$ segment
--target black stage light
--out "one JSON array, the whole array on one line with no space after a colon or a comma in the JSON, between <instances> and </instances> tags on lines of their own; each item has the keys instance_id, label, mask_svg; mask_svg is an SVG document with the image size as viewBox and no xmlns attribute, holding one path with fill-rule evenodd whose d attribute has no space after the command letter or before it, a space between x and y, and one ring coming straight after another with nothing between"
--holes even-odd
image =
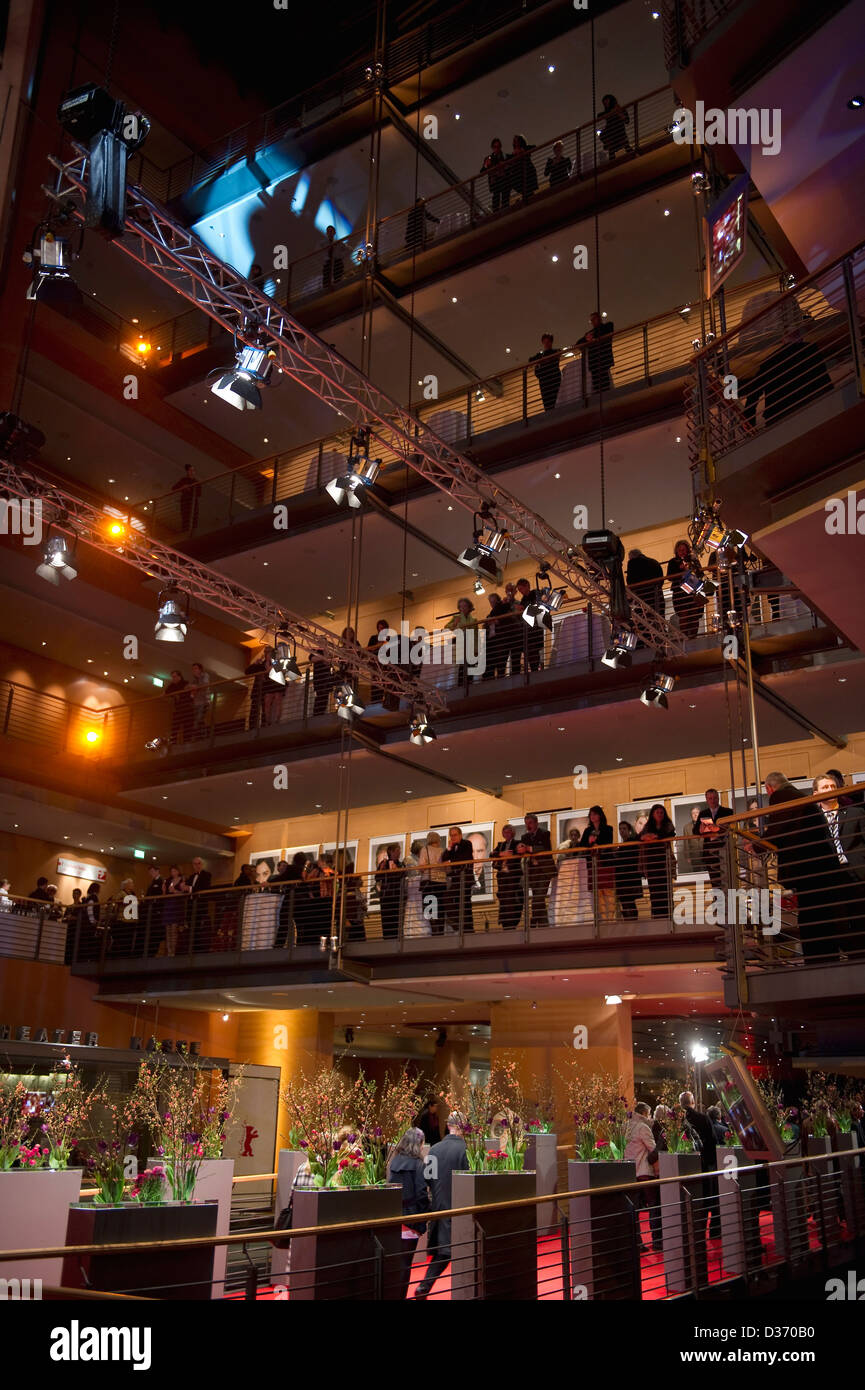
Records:
<instances>
[{"instance_id":1,"label":"black stage light","mask_svg":"<svg viewBox=\"0 0 865 1390\"><path fill-rule=\"evenodd\" d=\"M623 566L625 551L622 541L616 534L608 530L586 531L582 543L582 548L606 573L610 586L610 609L613 619L626 623L630 617L630 606L627 596L624 579Z\"/></svg>"},{"instance_id":2,"label":"black stage light","mask_svg":"<svg viewBox=\"0 0 865 1390\"><path fill-rule=\"evenodd\" d=\"M38 245L34 243L24 254L25 263L34 265L34 275L26 294L26 299L59 306L66 305L78 306L84 301L81 292L70 273L69 267L72 259L68 239L54 234L51 230L41 230Z\"/></svg>"},{"instance_id":3,"label":"black stage light","mask_svg":"<svg viewBox=\"0 0 865 1390\"><path fill-rule=\"evenodd\" d=\"M611 643L601 660L602 664L614 669L631 667L632 662L632 654L638 644L638 638L636 632L626 629L614 630L611 639Z\"/></svg>"},{"instance_id":4,"label":"black stage light","mask_svg":"<svg viewBox=\"0 0 865 1390\"><path fill-rule=\"evenodd\" d=\"M655 675L651 684L644 689L640 697L641 702L648 707L668 709L667 695L672 692L676 682L676 677L669 675Z\"/></svg>"},{"instance_id":5,"label":"black stage light","mask_svg":"<svg viewBox=\"0 0 865 1390\"><path fill-rule=\"evenodd\" d=\"M509 539L508 534L492 514L488 503L484 503L480 511L474 513L473 543L462 551L457 558L458 562L473 571L481 579L485 578L496 584L502 583L503 575L498 563L498 558L506 549Z\"/></svg>"},{"instance_id":6,"label":"black stage light","mask_svg":"<svg viewBox=\"0 0 865 1390\"><path fill-rule=\"evenodd\" d=\"M301 678L301 673L296 660L296 645L290 634L284 630L280 630L277 635L268 673L270 679L283 686L288 682L292 682Z\"/></svg>"},{"instance_id":7,"label":"black stage light","mask_svg":"<svg viewBox=\"0 0 865 1390\"><path fill-rule=\"evenodd\" d=\"M543 568L536 573L536 587L532 592L522 614L523 620L531 627L545 627L552 631L552 614L562 606L566 593L565 587L552 589L548 582L549 575L547 568Z\"/></svg>"},{"instance_id":8,"label":"black stage light","mask_svg":"<svg viewBox=\"0 0 865 1390\"><path fill-rule=\"evenodd\" d=\"M183 642L187 634L189 621L188 606L176 586L170 585L160 593L158 603L158 615L155 627L155 640L176 643Z\"/></svg>"},{"instance_id":9,"label":"black stage light","mask_svg":"<svg viewBox=\"0 0 865 1390\"><path fill-rule=\"evenodd\" d=\"M412 719L410 731L410 742L417 746L425 746L436 739L436 734L429 722L428 713L424 710L420 710Z\"/></svg>"},{"instance_id":10,"label":"black stage light","mask_svg":"<svg viewBox=\"0 0 865 1390\"><path fill-rule=\"evenodd\" d=\"M65 536L56 534L47 538L42 563L37 567L36 574L57 587L62 577L70 581L77 577L77 571L72 563L74 555Z\"/></svg>"},{"instance_id":11,"label":"black stage light","mask_svg":"<svg viewBox=\"0 0 865 1390\"><path fill-rule=\"evenodd\" d=\"M356 458L353 471L339 476L326 484L326 491L337 505L347 505L351 508L358 509L363 505L365 491L375 483L381 466L381 459Z\"/></svg>"},{"instance_id":12,"label":"black stage light","mask_svg":"<svg viewBox=\"0 0 865 1390\"><path fill-rule=\"evenodd\" d=\"M244 410L260 409L262 404L259 387L267 385L273 368L273 360L266 349L261 347L245 347L237 351L235 366L227 371L219 373L211 388L212 393L237 409Z\"/></svg>"},{"instance_id":13,"label":"black stage light","mask_svg":"<svg viewBox=\"0 0 865 1390\"><path fill-rule=\"evenodd\" d=\"M353 716L361 716L366 708L359 698L355 689L350 683L346 682L339 686L336 692L335 699L338 717L348 720Z\"/></svg>"},{"instance_id":14,"label":"black stage light","mask_svg":"<svg viewBox=\"0 0 865 1390\"><path fill-rule=\"evenodd\" d=\"M74 139L88 147L87 184L84 214L85 227L98 230L109 239L117 237L124 230L128 154L138 149L147 137L151 126L148 119L139 113L133 113L93 82L68 92L60 104L57 113L61 125Z\"/></svg>"}]
</instances>

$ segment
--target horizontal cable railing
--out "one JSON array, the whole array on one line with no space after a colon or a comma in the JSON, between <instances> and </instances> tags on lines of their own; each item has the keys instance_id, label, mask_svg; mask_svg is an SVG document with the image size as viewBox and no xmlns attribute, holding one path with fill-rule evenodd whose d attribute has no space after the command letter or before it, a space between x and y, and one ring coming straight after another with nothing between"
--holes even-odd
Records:
<instances>
[{"instance_id":1,"label":"horizontal cable railing","mask_svg":"<svg viewBox=\"0 0 865 1390\"><path fill-rule=\"evenodd\" d=\"M779 297L774 296L759 312L748 316L695 358L686 395L689 453L695 466L707 455L715 460L764 435L774 426L815 405L840 388L851 386L860 399L865 392L865 247L860 246Z\"/></svg>"},{"instance_id":2,"label":"horizontal cable railing","mask_svg":"<svg viewBox=\"0 0 865 1390\"><path fill-rule=\"evenodd\" d=\"M668 69L687 67L691 60L691 49L725 18L742 5L743 0L661 0L661 9L665 58L665 63Z\"/></svg>"},{"instance_id":3,"label":"horizontal cable railing","mask_svg":"<svg viewBox=\"0 0 865 1390\"><path fill-rule=\"evenodd\" d=\"M304 133L347 110L372 99L373 87L366 73L374 61L371 56L333 72L331 76L168 167L157 166L143 152L130 157L130 179L162 203L176 197L195 185L214 178L237 162L251 160L257 152ZM393 87L425 68L533 10L542 8L549 0L500 0L490 18L484 18L472 4L434 19L418 31L393 39L387 44L383 73L386 84Z\"/></svg>"},{"instance_id":4,"label":"horizontal cable railing","mask_svg":"<svg viewBox=\"0 0 865 1390\"><path fill-rule=\"evenodd\" d=\"M159 694L101 709L92 709L14 682L0 680L0 734L55 752L118 764L227 746L239 738L261 740L275 731L275 726L302 725L319 716L333 714L345 672L322 661L298 661L299 679L282 685L271 680L265 671L199 686L187 685L175 693L167 686ZM553 614L552 629L529 629L517 613L487 628L482 614L476 640L461 652L446 629L430 631L426 649L414 648L414 626L409 624L398 659L412 670L419 683L464 698L488 690L491 680L537 684L546 673L580 667L597 670L610 640L610 624L589 605L581 610ZM710 601L676 599L660 582L631 586L675 623L686 624L689 637L713 636L720 642L727 600L721 587ZM801 598L785 589L779 578L778 592L769 587L752 593L750 616L753 626L767 629L788 625L818 627L818 618ZM399 707L371 687L360 687L366 718L377 719Z\"/></svg>"},{"instance_id":5,"label":"horizontal cable railing","mask_svg":"<svg viewBox=\"0 0 865 1390\"><path fill-rule=\"evenodd\" d=\"M733 893L725 927L725 950L728 968L742 980L750 973L770 973L865 960L865 808L862 789L855 785L807 796L796 788L784 788L784 799L726 821L724 889Z\"/></svg>"},{"instance_id":6,"label":"horizontal cable railing","mask_svg":"<svg viewBox=\"0 0 865 1390\"><path fill-rule=\"evenodd\" d=\"M160 957L171 957L177 966L221 958L223 965L254 964L260 952L271 963L307 962L343 946L352 956L437 953L483 949L496 937L499 942L538 944L550 929L563 928L570 943L720 932L720 928L707 912L714 874L695 835L655 839L647 832L625 843L588 847L568 841L553 851L532 850L515 838L512 847L492 855L486 835L467 840L472 855L452 860L426 854L426 831L420 832L411 860L399 868L390 865L381 846L374 868L361 870L339 850L310 855L302 867L274 860L273 869L256 868L260 882L217 887L192 894L182 882L137 901L135 921L122 895L105 905L96 924L80 914L71 921L69 963L112 974Z\"/></svg>"},{"instance_id":7,"label":"horizontal cable railing","mask_svg":"<svg viewBox=\"0 0 865 1390\"><path fill-rule=\"evenodd\" d=\"M700 307L683 305L680 309L616 330L609 341L613 359L604 379L605 366L586 342L564 346L553 368L526 362L474 381L429 403L419 398L409 406L415 415L449 443L465 445L502 426L530 423L561 407L589 404L599 384L608 392L645 386L680 376L701 340ZM263 508L320 489L346 469L350 435L342 430L302 447L268 456L200 482L195 490L177 488L161 496L144 500L137 508L172 537L191 536L243 520ZM724 299L725 325L737 326L759 296L777 290L778 278L771 275L727 292ZM386 487L389 473L401 480L405 474L404 462L383 450L380 480Z\"/></svg>"},{"instance_id":8,"label":"horizontal cable railing","mask_svg":"<svg viewBox=\"0 0 865 1390\"><path fill-rule=\"evenodd\" d=\"M535 1172L503 1172L496 1181L503 1195L496 1200L459 1204L460 1174L449 1183L451 1197L436 1209L403 1214L398 1184L357 1190L352 1196L294 1185L291 1226L260 1229L168 1239L91 1243L70 1239L65 1245L0 1251L0 1261L7 1278L36 1259L62 1259L64 1296L74 1299L78 1293L165 1299L225 1296L225 1281L214 1279L214 1255L221 1249L242 1255L247 1269L242 1290L227 1297L334 1301L398 1301L429 1296L454 1300L644 1301L725 1293L761 1294L785 1282L826 1271L828 1254L852 1257L865 1226L861 1161L865 1148L854 1146L767 1162L742 1163L741 1151L722 1167L591 1187L567 1185L567 1190L538 1196ZM332 1203L350 1204L368 1216L333 1223ZM271 1272L272 1250L291 1252L282 1273ZM552 1203L553 1218L541 1221L538 1209ZM42 1297L59 1297L56 1288L47 1288ZM200 1230L215 1219L200 1215Z\"/></svg>"}]
</instances>

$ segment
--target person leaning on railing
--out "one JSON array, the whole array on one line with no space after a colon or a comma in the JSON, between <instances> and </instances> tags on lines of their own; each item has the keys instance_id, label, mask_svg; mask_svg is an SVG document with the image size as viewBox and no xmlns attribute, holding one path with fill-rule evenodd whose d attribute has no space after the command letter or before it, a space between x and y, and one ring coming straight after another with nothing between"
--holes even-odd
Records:
<instances>
[{"instance_id":1,"label":"person leaning on railing","mask_svg":"<svg viewBox=\"0 0 865 1390\"><path fill-rule=\"evenodd\" d=\"M833 847L825 818L816 803L786 809L787 803L799 801L803 795L781 772L772 772L764 778L771 808L782 807L766 817L765 837L777 847L777 874L779 882L796 893L798 925L803 957L807 960L837 953L837 930L834 911L837 898L837 873L839 862Z\"/></svg>"},{"instance_id":2,"label":"person leaning on railing","mask_svg":"<svg viewBox=\"0 0 865 1390\"><path fill-rule=\"evenodd\" d=\"M615 917L615 867L612 855L613 829L608 823L605 813L598 804L589 810L589 824L583 832L580 843L582 847L593 851L589 856L589 881L598 920L609 921Z\"/></svg>"},{"instance_id":3,"label":"person leaning on railing","mask_svg":"<svg viewBox=\"0 0 865 1390\"><path fill-rule=\"evenodd\" d=\"M639 838L643 846L642 861L642 871L648 883L651 906L651 917L656 918L667 918L671 916L671 895L670 891L673 861L672 842L675 836L675 828L670 820L665 808L661 803L655 803L651 808L648 821Z\"/></svg>"},{"instance_id":4,"label":"person leaning on railing","mask_svg":"<svg viewBox=\"0 0 865 1390\"><path fill-rule=\"evenodd\" d=\"M847 950L862 950L865 946L865 815L861 807L835 797L818 803L825 826L828 849L824 851L826 868L823 892L825 903L826 948L830 953L837 949L845 959ZM827 773L813 779L812 788L814 793L840 790L840 785L834 776Z\"/></svg>"}]
</instances>

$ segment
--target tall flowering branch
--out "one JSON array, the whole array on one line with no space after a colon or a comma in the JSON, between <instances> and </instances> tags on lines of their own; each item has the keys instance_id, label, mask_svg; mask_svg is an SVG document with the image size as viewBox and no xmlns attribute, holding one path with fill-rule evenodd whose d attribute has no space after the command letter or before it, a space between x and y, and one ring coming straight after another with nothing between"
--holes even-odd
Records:
<instances>
[{"instance_id":1,"label":"tall flowering branch","mask_svg":"<svg viewBox=\"0 0 865 1390\"><path fill-rule=\"evenodd\" d=\"M23 1082L19 1081L12 1089L0 1089L0 1171L8 1171L18 1159L20 1150L29 1132L30 1122L24 1111L27 1090Z\"/></svg>"},{"instance_id":2,"label":"tall flowering branch","mask_svg":"<svg viewBox=\"0 0 865 1390\"><path fill-rule=\"evenodd\" d=\"M241 1074L227 1078L205 1069L187 1058L174 1066L162 1058L142 1060L137 1087L144 1119L157 1140L157 1152L163 1161L166 1178L176 1201L191 1201L199 1169L205 1158L221 1158L228 1124L231 1120L242 1078Z\"/></svg>"},{"instance_id":3,"label":"tall flowering branch","mask_svg":"<svg viewBox=\"0 0 865 1390\"><path fill-rule=\"evenodd\" d=\"M381 1085L366 1077L361 1070L355 1090L360 1138L365 1154L365 1168L367 1180L370 1185L380 1184L386 1181L388 1158L402 1135L411 1125L420 1105L419 1080L404 1066L397 1076L387 1075Z\"/></svg>"},{"instance_id":4,"label":"tall flowering branch","mask_svg":"<svg viewBox=\"0 0 865 1390\"><path fill-rule=\"evenodd\" d=\"M331 1186L340 1172L339 1164L346 1148L356 1152L358 1141L360 1098L360 1083L351 1084L346 1077L331 1067L324 1067L310 1075L302 1073L290 1080L283 1092L283 1100L288 1113L292 1131L300 1148L304 1150L317 1187Z\"/></svg>"},{"instance_id":5,"label":"tall flowering branch","mask_svg":"<svg viewBox=\"0 0 865 1390\"><path fill-rule=\"evenodd\" d=\"M66 1169L73 1149L86 1129L89 1116L98 1092L98 1087L86 1088L80 1073L75 1067L71 1067L56 1073L63 1083L52 1090L47 1104L39 1119L36 1138L41 1140L48 1148L48 1166L54 1170Z\"/></svg>"}]
</instances>

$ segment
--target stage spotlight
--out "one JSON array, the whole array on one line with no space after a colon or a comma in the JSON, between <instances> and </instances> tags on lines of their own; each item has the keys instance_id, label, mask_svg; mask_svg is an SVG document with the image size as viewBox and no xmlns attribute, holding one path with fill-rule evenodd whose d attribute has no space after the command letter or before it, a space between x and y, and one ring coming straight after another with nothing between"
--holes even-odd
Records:
<instances>
[{"instance_id":1,"label":"stage spotlight","mask_svg":"<svg viewBox=\"0 0 865 1390\"><path fill-rule=\"evenodd\" d=\"M92 728L85 730L83 737L88 746L95 747L101 740L102 735L100 731Z\"/></svg>"},{"instance_id":2,"label":"stage spotlight","mask_svg":"<svg viewBox=\"0 0 865 1390\"><path fill-rule=\"evenodd\" d=\"M288 632L281 630L277 635L268 673L270 679L283 686L288 682L292 682L301 678L301 673L296 660L296 645Z\"/></svg>"},{"instance_id":3,"label":"stage spotlight","mask_svg":"<svg viewBox=\"0 0 865 1390\"><path fill-rule=\"evenodd\" d=\"M187 634L189 620L187 607L182 596L176 586L170 585L160 593L158 603L158 615L155 627L155 638L160 641L178 643L183 642Z\"/></svg>"},{"instance_id":4,"label":"stage spotlight","mask_svg":"<svg viewBox=\"0 0 865 1390\"><path fill-rule=\"evenodd\" d=\"M716 522L704 537L703 542L706 548L729 558L734 558L741 547L745 545L749 538L748 534L736 529L725 529L720 523Z\"/></svg>"},{"instance_id":5,"label":"stage spotlight","mask_svg":"<svg viewBox=\"0 0 865 1390\"><path fill-rule=\"evenodd\" d=\"M601 659L602 664L613 669L621 668L625 669L630 667L632 663L632 654L638 644L638 638L636 632L625 629L614 631L611 640L611 644Z\"/></svg>"},{"instance_id":6,"label":"stage spotlight","mask_svg":"<svg viewBox=\"0 0 865 1390\"><path fill-rule=\"evenodd\" d=\"M488 504L484 503L480 511L474 513L473 543L461 552L457 558L458 562L475 572L479 578L486 578L496 584L502 583L503 575L498 563L498 558L506 549L509 537L492 514Z\"/></svg>"},{"instance_id":7,"label":"stage spotlight","mask_svg":"<svg viewBox=\"0 0 865 1390\"><path fill-rule=\"evenodd\" d=\"M53 535L47 540L42 563L37 567L36 574L57 587L61 577L67 580L74 580L77 576L77 571L71 563L74 556L65 537L61 535Z\"/></svg>"},{"instance_id":8,"label":"stage spotlight","mask_svg":"<svg viewBox=\"0 0 865 1390\"><path fill-rule=\"evenodd\" d=\"M89 147L84 222L86 227L95 229L110 239L122 234L124 228L128 155L138 149L147 137L151 126L146 116L130 111L102 88L90 83L66 93L58 108L58 119L65 130L76 140Z\"/></svg>"},{"instance_id":9,"label":"stage spotlight","mask_svg":"<svg viewBox=\"0 0 865 1390\"><path fill-rule=\"evenodd\" d=\"M426 710L421 710L412 718L410 733L410 742L417 746L425 746L436 739L435 731L429 723L428 716Z\"/></svg>"},{"instance_id":10,"label":"stage spotlight","mask_svg":"<svg viewBox=\"0 0 865 1390\"><path fill-rule=\"evenodd\" d=\"M335 699L338 717L348 720L353 716L361 716L366 708L359 698L355 689L351 684L346 682L339 686L336 692Z\"/></svg>"},{"instance_id":11,"label":"stage spotlight","mask_svg":"<svg viewBox=\"0 0 865 1390\"><path fill-rule=\"evenodd\" d=\"M337 505L346 505L356 509L362 507L364 491L374 484L381 467L381 459L355 458L353 471L331 480L326 486L325 490Z\"/></svg>"},{"instance_id":12,"label":"stage spotlight","mask_svg":"<svg viewBox=\"0 0 865 1390\"><path fill-rule=\"evenodd\" d=\"M40 233L38 246L34 245L24 253L25 263L35 265L33 280L28 288L26 298L30 301L37 301L59 307L64 305L77 306L82 304L82 295L69 270L71 255L67 238L55 236L50 230Z\"/></svg>"},{"instance_id":13,"label":"stage spotlight","mask_svg":"<svg viewBox=\"0 0 865 1390\"><path fill-rule=\"evenodd\" d=\"M476 596L482 596L486 593L485 587L479 577L475 582L474 587L474 592Z\"/></svg>"},{"instance_id":14,"label":"stage spotlight","mask_svg":"<svg viewBox=\"0 0 865 1390\"><path fill-rule=\"evenodd\" d=\"M552 614L562 606L566 595L566 588L551 589L548 582L549 577L547 569L542 569L536 575L537 586L531 594L522 614L523 619L529 627L545 627L552 631Z\"/></svg>"},{"instance_id":15,"label":"stage spotlight","mask_svg":"<svg viewBox=\"0 0 865 1390\"><path fill-rule=\"evenodd\" d=\"M610 611L613 618L619 623L627 623L630 618L630 602L627 595L623 572L624 546L620 538L612 530L586 531L583 540L583 549L595 563L603 569L608 579L610 588Z\"/></svg>"},{"instance_id":16,"label":"stage spotlight","mask_svg":"<svg viewBox=\"0 0 865 1390\"><path fill-rule=\"evenodd\" d=\"M160 737L156 737L145 742L144 748L148 751L154 751L162 753L167 753L169 746L168 740Z\"/></svg>"},{"instance_id":17,"label":"stage spotlight","mask_svg":"<svg viewBox=\"0 0 865 1390\"><path fill-rule=\"evenodd\" d=\"M668 709L667 695L672 692L676 682L676 677L669 675L658 675L653 678L652 684L646 687L641 694L640 699L643 704L649 707Z\"/></svg>"},{"instance_id":18,"label":"stage spotlight","mask_svg":"<svg viewBox=\"0 0 865 1390\"><path fill-rule=\"evenodd\" d=\"M709 179L703 170L695 170L691 176L691 182L692 190L696 197L709 189Z\"/></svg>"},{"instance_id":19,"label":"stage spotlight","mask_svg":"<svg viewBox=\"0 0 865 1390\"><path fill-rule=\"evenodd\" d=\"M212 393L235 408L242 410L260 409L262 404L259 387L267 385L273 368L273 360L264 347L245 347L237 351L235 367L219 375L211 388Z\"/></svg>"},{"instance_id":20,"label":"stage spotlight","mask_svg":"<svg viewBox=\"0 0 865 1390\"><path fill-rule=\"evenodd\" d=\"M685 571L681 578L680 585L683 592L689 595L708 599L714 595L718 586L714 581L706 576L698 575L691 571Z\"/></svg>"}]
</instances>

